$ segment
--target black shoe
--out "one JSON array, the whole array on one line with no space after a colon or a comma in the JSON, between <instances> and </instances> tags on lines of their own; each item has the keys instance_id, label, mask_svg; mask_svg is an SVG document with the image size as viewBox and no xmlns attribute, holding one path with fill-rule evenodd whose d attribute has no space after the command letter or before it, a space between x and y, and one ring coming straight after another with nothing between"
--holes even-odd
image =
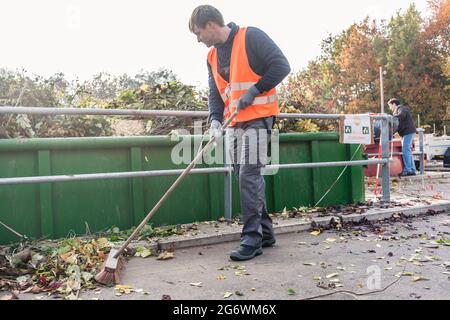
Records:
<instances>
[{"instance_id":1,"label":"black shoe","mask_svg":"<svg viewBox=\"0 0 450 320\"><path fill-rule=\"evenodd\" d=\"M415 171L411 171L413 172L408 172L408 174L406 175L411 176L416 176L417 175Z\"/></svg>"},{"instance_id":2,"label":"black shoe","mask_svg":"<svg viewBox=\"0 0 450 320\"><path fill-rule=\"evenodd\" d=\"M398 175L400 177L404 177L408 176L408 172L403 172Z\"/></svg>"},{"instance_id":3,"label":"black shoe","mask_svg":"<svg viewBox=\"0 0 450 320\"><path fill-rule=\"evenodd\" d=\"M230 255L230 259L234 261L245 261L250 260L262 254L263 253L262 248L256 248L252 247L244 246L241 245L239 249L232 251Z\"/></svg>"},{"instance_id":4,"label":"black shoe","mask_svg":"<svg viewBox=\"0 0 450 320\"><path fill-rule=\"evenodd\" d=\"M264 239L262 242L262 248L272 247L276 242L276 239L275 238L272 238L268 239Z\"/></svg>"}]
</instances>

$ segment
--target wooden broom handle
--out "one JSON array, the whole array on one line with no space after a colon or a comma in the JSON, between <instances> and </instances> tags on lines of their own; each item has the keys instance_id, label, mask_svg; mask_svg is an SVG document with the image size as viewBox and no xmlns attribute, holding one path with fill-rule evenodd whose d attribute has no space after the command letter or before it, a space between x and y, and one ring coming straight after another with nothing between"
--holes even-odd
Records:
<instances>
[{"instance_id":1,"label":"wooden broom handle","mask_svg":"<svg viewBox=\"0 0 450 320\"><path fill-rule=\"evenodd\" d=\"M125 242L119 249L114 256L116 260L128 246L133 239L138 235L148 222L162 205L178 186L190 172L195 166L198 161L202 158L203 154L207 149L216 139L215 137L212 137L202 150L198 153L194 159L190 164L182 173L167 191L139 225ZM222 127L222 132L227 129L230 124L238 114L236 111L226 122Z\"/></svg>"}]
</instances>

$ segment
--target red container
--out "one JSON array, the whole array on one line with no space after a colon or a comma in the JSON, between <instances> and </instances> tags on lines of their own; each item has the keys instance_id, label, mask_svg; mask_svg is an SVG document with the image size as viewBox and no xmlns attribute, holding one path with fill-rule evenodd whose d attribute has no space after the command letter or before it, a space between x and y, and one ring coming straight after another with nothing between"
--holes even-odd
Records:
<instances>
[{"instance_id":1,"label":"red container","mask_svg":"<svg viewBox=\"0 0 450 320\"><path fill-rule=\"evenodd\" d=\"M403 163L403 159L401 155L394 155L390 163L390 177L398 176L402 172L404 167ZM379 144L374 144L370 145L365 145L365 154L377 154L378 156L379 150ZM365 177L376 177L377 173L377 165L369 165L365 170ZM401 140L394 140L393 145L393 153L402 153L402 144ZM379 158L377 156L368 156L369 161L370 160ZM379 177L382 177L381 164L380 166Z\"/></svg>"}]
</instances>

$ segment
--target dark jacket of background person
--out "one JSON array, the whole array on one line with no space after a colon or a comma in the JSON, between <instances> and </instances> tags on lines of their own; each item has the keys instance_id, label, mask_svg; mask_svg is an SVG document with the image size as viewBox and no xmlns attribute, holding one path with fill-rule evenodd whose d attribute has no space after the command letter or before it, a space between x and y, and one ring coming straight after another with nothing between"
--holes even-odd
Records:
<instances>
[{"instance_id":1,"label":"dark jacket of background person","mask_svg":"<svg viewBox=\"0 0 450 320\"><path fill-rule=\"evenodd\" d=\"M396 130L401 137L403 137L409 134L416 133L416 127L414 123L412 115L411 110L408 106L399 105L393 115L394 117L398 119L398 126L397 130Z\"/></svg>"}]
</instances>

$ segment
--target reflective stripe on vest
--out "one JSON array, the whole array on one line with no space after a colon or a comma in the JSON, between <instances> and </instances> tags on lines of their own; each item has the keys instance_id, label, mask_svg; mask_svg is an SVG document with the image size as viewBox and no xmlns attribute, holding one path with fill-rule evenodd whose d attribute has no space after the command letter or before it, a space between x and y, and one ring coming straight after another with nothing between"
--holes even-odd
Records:
<instances>
[{"instance_id":1,"label":"reflective stripe on vest","mask_svg":"<svg viewBox=\"0 0 450 320\"><path fill-rule=\"evenodd\" d=\"M239 91L249 90L250 88L256 84L256 82L242 82L238 83L233 83L230 85L231 89L232 92Z\"/></svg>"},{"instance_id":2,"label":"reflective stripe on vest","mask_svg":"<svg viewBox=\"0 0 450 320\"><path fill-rule=\"evenodd\" d=\"M221 94L222 99L225 103L230 97L232 92L241 91L246 91L256 84L256 82L242 82L240 83L233 83L228 86L223 94Z\"/></svg>"},{"instance_id":3,"label":"reflective stripe on vest","mask_svg":"<svg viewBox=\"0 0 450 320\"><path fill-rule=\"evenodd\" d=\"M278 100L278 96L277 95L274 95L270 96L256 97L254 101L251 106L262 105L272 103L277 101ZM232 100L229 107L233 108L236 107L237 107L239 100Z\"/></svg>"},{"instance_id":4,"label":"reflective stripe on vest","mask_svg":"<svg viewBox=\"0 0 450 320\"><path fill-rule=\"evenodd\" d=\"M253 103L252 102L252 106L261 105L272 103L277 101L278 100L278 96L277 95L274 95L270 96L256 97ZM225 107L224 114L225 116L229 111L230 113L230 108L234 108L238 106L239 100L232 100L230 104Z\"/></svg>"},{"instance_id":5,"label":"reflective stripe on vest","mask_svg":"<svg viewBox=\"0 0 450 320\"><path fill-rule=\"evenodd\" d=\"M229 85L225 90L226 91L222 94L221 95L222 99L224 102L224 103L230 98L232 90Z\"/></svg>"}]
</instances>

